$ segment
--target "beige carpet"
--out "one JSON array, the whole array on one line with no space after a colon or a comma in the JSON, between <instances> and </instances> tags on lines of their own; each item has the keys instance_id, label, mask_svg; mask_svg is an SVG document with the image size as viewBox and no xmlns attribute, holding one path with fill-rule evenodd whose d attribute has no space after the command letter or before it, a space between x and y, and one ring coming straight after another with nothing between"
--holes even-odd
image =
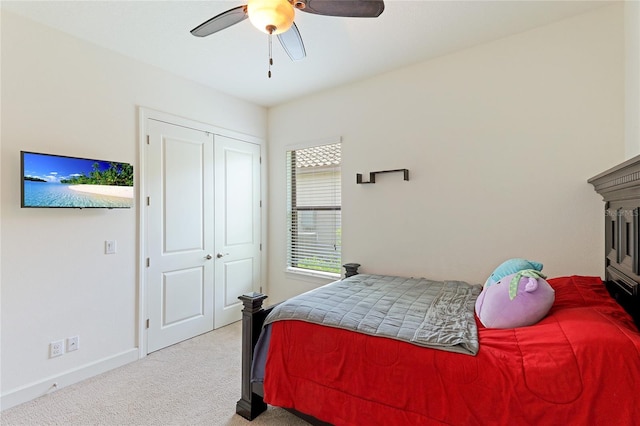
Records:
<instances>
[{"instance_id":1,"label":"beige carpet","mask_svg":"<svg viewBox=\"0 0 640 426\"><path fill-rule=\"evenodd\" d=\"M241 322L230 325L151 354L144 359L127 365L7 410L0 413L1 426L26 425L77 425L81 426L96 425L249 425L308 425L283 409L271 407L251 423L235 413L235 405L240 396Z\"/></svg>"}]
</instances>

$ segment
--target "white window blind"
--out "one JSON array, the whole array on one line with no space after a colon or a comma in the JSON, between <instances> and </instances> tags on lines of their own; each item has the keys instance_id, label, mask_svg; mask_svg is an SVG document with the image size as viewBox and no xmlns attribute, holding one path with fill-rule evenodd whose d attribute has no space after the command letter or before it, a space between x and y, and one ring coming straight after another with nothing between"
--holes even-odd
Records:
<instances>
[{"instance_id":1,"label":"white window blind","mask_svg":"<svg viewBox=\"0 0 640 426\"><path fill-rule=\"evenodd\" d=\"M324 145L287 151L287 205L289 236L288 234L287 268L304 272L316 271L326 273L340 274L341 270L341 143Z\"/></svg>"}]
</instances>

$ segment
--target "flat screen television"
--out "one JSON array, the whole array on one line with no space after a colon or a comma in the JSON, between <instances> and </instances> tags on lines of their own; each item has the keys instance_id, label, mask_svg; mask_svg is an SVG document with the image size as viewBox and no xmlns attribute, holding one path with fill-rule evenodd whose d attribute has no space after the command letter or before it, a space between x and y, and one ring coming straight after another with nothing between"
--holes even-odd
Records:
<instances>
[{"instance_id":1,"label":"flat screen television","mask_svg":"<svg viewBox=\"0 0 640 426\"><path fill-rule=\"evenodd\" d=\"M26 208L132 208L134 192L133 187L133 165L126 163L73 157L21 151L21 207Z\"/></svg>"}]
</instances>

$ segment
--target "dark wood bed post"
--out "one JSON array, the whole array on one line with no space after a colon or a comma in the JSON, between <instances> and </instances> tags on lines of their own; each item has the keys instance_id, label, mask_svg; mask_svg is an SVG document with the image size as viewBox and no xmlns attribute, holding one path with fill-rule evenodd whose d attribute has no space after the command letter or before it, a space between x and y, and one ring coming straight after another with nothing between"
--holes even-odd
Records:
<instances>
[{"instance_id":1,"label":"dark wood bed post","mask_svg":"<svg viewBox=\"0 0 640 426\"><path fill-rule=\"evenodd\" d=\"M342 266L345 268L345 278L358 274L358 269L361 265L357 263L347 263Z\"/></svg>"},{"instance_id":2,"label":"dark wood bed post","mask_svg":"<svg viewBox=\"0 0 640 426\"><path fill-rule=\"evenodd\" d=\"M267 405L261 396L253 392L251 381L251 371L254 349L260 334L266 315L262 305L267 296L263 294L255 292L238 296L245 306L242 312L242 365L241 398L236 405L236 413L249 420L252 420L267 409Z\"/></svg>"}]
</instances>

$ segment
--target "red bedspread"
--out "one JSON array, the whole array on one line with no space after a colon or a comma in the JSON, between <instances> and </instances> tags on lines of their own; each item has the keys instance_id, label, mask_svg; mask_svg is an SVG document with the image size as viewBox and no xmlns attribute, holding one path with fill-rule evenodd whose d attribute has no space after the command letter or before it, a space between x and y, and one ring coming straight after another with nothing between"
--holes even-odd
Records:
<instances>
[{"instance_id":1,"label":"red bedspread","mask_svg":"<svg viewBox=\"0 0 640 426\"><path fill-rule=\"evenodd\" d=\"M548 280L556 292L556 301L548 316L536 325L513 329L486 329L478 321L480 350L476 357L418 347L407 343L296 321L281 321L273 324L264 384L265 400L269 404L296 409L336 425L553 425L640 425L640 335L630 318L608 294L599 278L574 276Z\"/></svg>"}]
</instances>

